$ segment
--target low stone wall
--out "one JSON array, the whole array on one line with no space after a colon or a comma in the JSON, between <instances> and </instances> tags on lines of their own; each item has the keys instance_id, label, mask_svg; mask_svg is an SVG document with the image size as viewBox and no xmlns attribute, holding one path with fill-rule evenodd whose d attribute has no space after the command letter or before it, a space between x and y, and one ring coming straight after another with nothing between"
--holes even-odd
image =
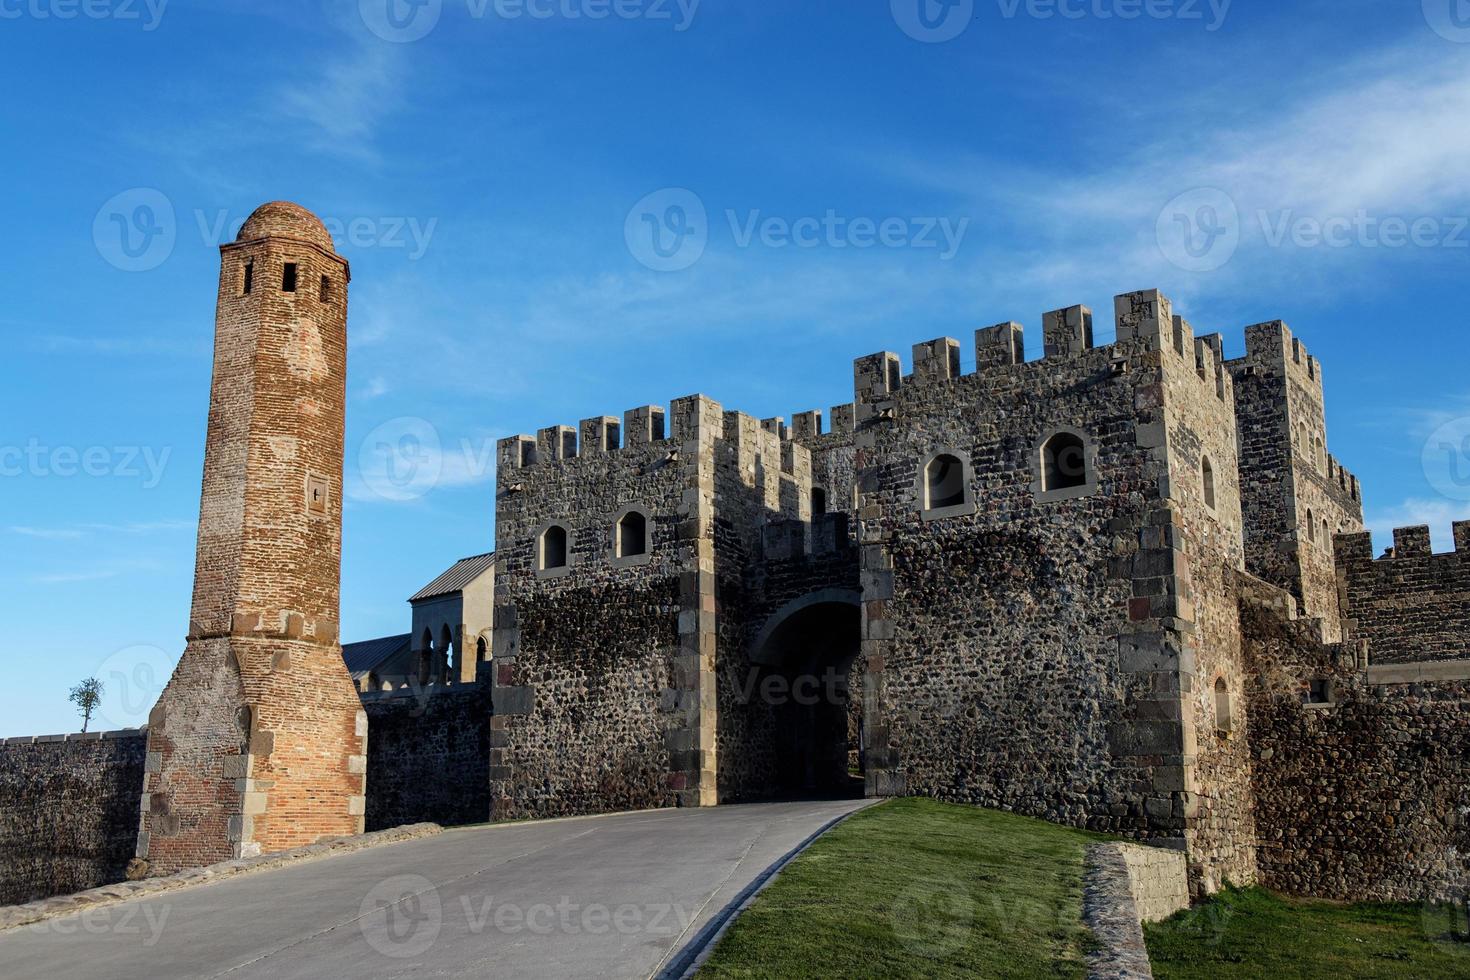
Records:
<instances>
[{"instance_id":1,"label":"low stone wall","mask_svg":"<svg viewBox=\"0 0 1470 980\"><path fill-rule=\"evenodd\" d=\"M1160 921L1189 906L1187 861L1184 852L1119 842L1106 842L1088 846L1085 882L1083 918L1098 942L1089 956L1088 978L1113 978L1133 980L1152 977L1142 926L1144 922Z\"/></svg>"},{"instance_id":2,"label":"low stone wall","mask_svg":"<svg viewBox=\"0 0 1470 980\"><path fill-rule=\"evenodd\" d=\"M0 741L0 905L18 904L122 881L136 847L146 748L146 732L132 729L114 732L16 738Z\"/></svg>"},{"instance_id":3,"label":"low stone wall","mask_svg":"<svg viewBox=\"0 0 1470 980\"><path fill-rule=\"evenodd\" d=\"M366 829L370 831L427 821L448 826L488 821L490 816L489 739L491 708L488 685L470 684L364 695L361 701L369 719L366 800Z\"/></svg>"}]
</instances>

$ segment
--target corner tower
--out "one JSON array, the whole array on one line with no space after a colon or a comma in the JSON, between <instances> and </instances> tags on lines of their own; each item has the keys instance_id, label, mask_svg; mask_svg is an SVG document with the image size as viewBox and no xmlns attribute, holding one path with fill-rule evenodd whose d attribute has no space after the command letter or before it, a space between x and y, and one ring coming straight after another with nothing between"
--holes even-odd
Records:
<instances>
[{"instance_id":1,"label":"corner tower","mask_svg":"<svg viewBox=\"0 0 1470 980\"><path fill-rule=\"evenodd\" d=\"M338 633L345 398L347 286L351 273L319 219L296 205L274 201L251 214L234 242L222 246L213 369L193 598L187 649L149 720L148 752L138 853L150 875L308 844L325 837L362 832L367 721L342 661Z\"/></svg>"}]
</instances>

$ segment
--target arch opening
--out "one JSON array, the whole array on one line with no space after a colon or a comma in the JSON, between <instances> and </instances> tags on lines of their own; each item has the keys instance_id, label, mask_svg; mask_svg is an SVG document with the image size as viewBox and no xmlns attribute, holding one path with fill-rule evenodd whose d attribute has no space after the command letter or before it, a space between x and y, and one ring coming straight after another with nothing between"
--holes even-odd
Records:
<instances>
[{"instance_id":1,"label":"arch opening","mask_svg":"<svg viewBox=\"0 0 1470 980\"><path fill-rule=\"evenodd\" d=\"M859 660L861 613L855 598L844 595L817 594L789 606L769 625L752 657L755 683L752 693L757 709L768 717L771 736L772 792L781 797L859 797L863 791L862 724L862 679Z\"/></svg>"}]
</instances>

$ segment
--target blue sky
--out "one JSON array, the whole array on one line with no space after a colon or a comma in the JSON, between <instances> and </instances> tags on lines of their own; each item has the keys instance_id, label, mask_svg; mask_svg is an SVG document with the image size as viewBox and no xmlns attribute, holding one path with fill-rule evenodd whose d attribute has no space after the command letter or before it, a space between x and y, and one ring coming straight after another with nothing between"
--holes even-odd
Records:
<instances>
[{"instance_id":1,"label":"blue sky","mask_svg":"<svg viewBox=\"0 0 1470 980\"><path fill-rule=\"evenodd\" d=\"M760 417L849 401L852 358L925 340L1013 318L1037 340L1042 312L1082 301L1097 310L1100 341L1110 340L1113 295L1161 287L1200 333L1219 330L1237 357L1245 324L1282 317L1324 363L1332 451L1362 478L1374 528L1428 521L1445 549L1451 519L1470 516L1470 384L1465 380L1466 268L1470 250L1470 3L1223 0L808 0L781 4L704 0L390 0L274 3L250 0L0 0L0 134L11 241L0 274L6 356L0 360L0 638L9 677L0 690L0 737L75 729L66 688L93 673L111 684L102 727L139 723L185 642L203 447L219 244L263 200L290 198L328 218L352 269L343 621L348 641L407 630L406 597L455 559L493 546L493 440L699 391ZM412 471L377 447L410 448Z\"/></svg>"}]
</instances>

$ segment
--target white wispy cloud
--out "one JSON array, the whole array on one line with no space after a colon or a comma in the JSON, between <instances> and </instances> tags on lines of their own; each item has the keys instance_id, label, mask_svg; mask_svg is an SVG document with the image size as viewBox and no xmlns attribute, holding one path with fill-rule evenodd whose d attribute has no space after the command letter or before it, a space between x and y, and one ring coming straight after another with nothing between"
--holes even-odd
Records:
<instances>
[{"instance_id":1,"label":"white wispy cloud","mask_svg":"<svg viewBox=\"0 0 1470 980\"><path fill-rule=\"evenodd\" d=\"M57 527L11 526L7 529L12 533L40 539L57 540L75 540L87 537L93 533L139 535L178 530L191 529L195 526L193 522L178 520L166 520L147 522L105 523L91 522Z\"/></svg>"},{"instance_id":2,"label":"white wispy cloud","mask_svg":"<svg viewBox=\"0 0 1470 980\"><path fill-rule=\"evenodd\" d=\"M28 526L11 526L8 530L12 533L24 536L50 540L77 539L83 537L83 533L75 528L47 528Z\"/></svg>"},{"instance_id":3,"label":"white wispy cloud","mask_svg":"<svg viewBox=\"0 0 1470 980\"><path fill-rule=\"evenodd\" d=\"M370 159L378 159L376 140L381 122L402 105L402 55L394 45L381 43L360 30L348 32L342 45L324 57L305 77L294 79L277 87L270 101L271 123L278 124L282 116L299 125L310 145L318 151Z\"/></svg>"}]
</instances>

